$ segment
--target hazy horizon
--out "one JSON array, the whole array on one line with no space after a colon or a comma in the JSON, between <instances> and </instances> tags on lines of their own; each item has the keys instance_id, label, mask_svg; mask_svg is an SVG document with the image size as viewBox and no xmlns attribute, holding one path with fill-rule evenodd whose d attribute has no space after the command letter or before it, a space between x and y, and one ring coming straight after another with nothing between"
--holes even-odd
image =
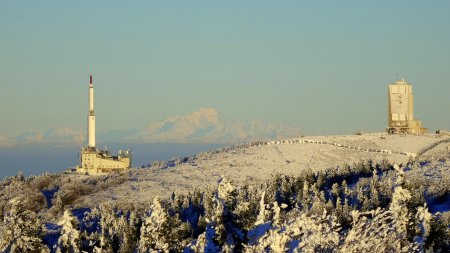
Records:
<instances>
[{"instance_id":1,"label":"hazy horizon","mask_svg":"<svg viewBox=\"0 0 450 253\"><path fill-rule=\"evenodd\" d=\"M79 1L75 3L43 1L35 2L0 2L0 28L2 32L0 72L0 114L2 118L0 136L16 136L28 131L44 131L53 126L84 131L86 123L88 80L90 72L94 75L98 131L141 129L150 123L175 115L184 115L204 107L215 108L232 120L245 121L255 119L270 123L282 123L311 134L353 133L358 130L381 131L386 127L387 85L401 76L413 84L416 105L415 114L430 130L450 128L449 107L450 79L447 68L450 64L450 33L449 1L426 3L420 1L334 2L317 1L311 2L286 1L282 4L268 1L248 2L229 1L225 2L135 2L126 4L118 1Z\"/></svg>"},{"instance_id":2,"label":"hazy horizon","mask_svg":"<svg viewBox=\"0 0 450 253\"><path fill-rule=\"evenodd\" d=\"M79 160L78 156L80 152L80 148L75 146L55 147L49 146L45 148L40 148L36 146L20 146L15 148L5 149L0 149L0 180L5 177L14 176L20 171L26 176L35 175L40 175L46 172L51 173L58 173L66 170L70 168L74 168L79 164ZM122 143L108 143L107 147L114 155L119 150L132 149L133 155L133 167L139 167L150 164L155 161L167 161L176 158L181 158L196 155L197 153L228 146L230 146L225 144L178 144L158 143L125 145ZM104 144L100 148L104 149Z\"/></svg>"}]
</instances>

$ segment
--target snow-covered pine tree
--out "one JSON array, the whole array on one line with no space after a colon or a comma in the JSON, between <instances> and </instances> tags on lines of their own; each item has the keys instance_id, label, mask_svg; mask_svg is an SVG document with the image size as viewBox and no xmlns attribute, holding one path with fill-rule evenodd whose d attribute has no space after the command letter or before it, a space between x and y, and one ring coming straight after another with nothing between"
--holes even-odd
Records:
<instances>
[{"instance_id":1,"label":"snow-covered pine tree","mask_svg":"<svg viewBox=\"0 0 450 253\"><path fill-rule=\"evenodd\" d=\"M430 233L431 227L431 223L432 215L428 210L426 203L424 205L417 208L417 212L415 217L418 223L419 223L418 226L420 231L420 235L415 237L414 240L418 245L419 249L423 252L425 252L425 244Z\"/></svg>"},{"instance_id":2,"label":"snow-covered pine tree","mask_svg":"<svg viewBox=\"0 0 450 253\"><path fill-rule=\"evenodd\" d=\"M274 201L272 205L272 209L274 214L273 216L273 220L272 225L274 227L279 227L281 224L281 209L278 204L277 201Z\"/></svg>"},{"instance_id":3,"label":"snow-covered pine tree","mask_svg":"<svg viewBox=\"0 0 450 253\"><path fill-rule=\"evenodd\" d=\"M80 231L82 235L82 243L83 247L82 250L92 250L96 247L100 246L101 229L100 226L100 211L97 207L90 210L90 212L85 212L82 222L80 222Z\"/></svg>"},{"instance_id":4,"label":"snow-covered pine tree","mask_svg":"<svg viewBox=\"0 0 450 253\"><path fill-rule=\"evenodd\" d=\"M11 208L4 216L3 223L0 227L0 251L3 252L13 253L32 252L49 252L49 249L41 243L42 230L40 221L34 212L26 209L26 199L16 197L10 200Z\"/></svg>"},{"instance_id":5,"label":"snow-covered pine tree","mask_svg":"<svg viewBox=\"0 0 450 253\"><path fill-rule=\"evenodd\" d=\"M78 221L76 217L72 215L71 210L65 210L62 219L58 223L61 227L61 235L58 240L57 244L55 248L57 253L75 253L80 252L80 232L78 229Z\"/></svg>"},{"instance_id":6,"label":"snow-covered pine tree","mask_svg":"<svg viewBox=\"0 0 450 253\"><path fill-rule=\"evenodd\" d=\"M407 236L407 231L408 225L410 221L410 215L408 211L408 205L407 207L408 202L411 198L411 194L410 191L404 188L405 179L404 178L404 171L395 163L394 168L396 172L396 183L393 195L391 204L389 209L392 213L394 217L395 223L394 223L396 228L402 235L405 239Z\"/></svg>"},{"instance_id":7,"label":"snow-covered pine tree","mask_svg":"<svg viewBox=\"0 0 450 253\"><path fill-rule=\"evenodd\" d=\"M310 187L309 181L304 181L302 192L303 199L302 200L301 205L304 210L309 210L311 206L312 202L312 195Z\"/></svg>"},{"instance_id":8,"label":"snow-covered pine tree","mask_svg":"<svg viewBox=\"0 0 450 253\"><path fill-rule=\"evenodd\" d=\"M323 213L323 211L326 207L326 205L324 193L323 191L319 191L318 187L314 184L312 188L313 190L314 197L310 211L311 214L315 215L319 215Z\"/></svg>"},{"instance_id":9,"label":"snow-covered pine tree","mask_svg":"<svg viewBox=\"0 0 450 253\"><path fill-rule=\"evenodd\" d=\"M325 209L321 215L308 215L307 213L303 212L292 222L287 225L286 232L292 239L291 248L292 252L337 252L340 241L340 225L334 215L328 215Z\"/></svg>"},{"instance_id":10,"label":"snow-covered pine tree","mask_svg":"<svg viewBox=\"0 0 450 253\"><path fill-rule=\"evenodd\" d=\"M216 241L217 245L221 247L225 245L225 248L232 249L236 247L244 239L244 235L241 229L237 225L236 220L237 218L235 213L237 201L237 194L236 189L223 175L218 181L218 185L216 191L214 191L210 207L205 208L205 220L207 223L207 228L214 231L214 240Z\"/></svg>"},{"instance_id":11,"label":"snow-covered pine tree","mask_svg":"<svg viewBox=\"0 0 450 253\"><path fill-rule=\"evenodd\" d=\"M118 252L121 253L129 253L134 252L134 251L137 247L137 243L138 239L137 237L136 218L135 211L130 211L128 220L126 216L127 215L121 215L123 216L119 217L118 224L118 231L119 247Z\"/></svg>"},{"instance_id":12,"label":"snow-covered pine tree","mask_svg":"<svg viewBox=\"0 0 450 253\"><path fill-rule=\"evenodd\" d=\"M239 189L237 198L236 202L237 202L236 206L233 211L233 214L236 225L243 231L247 231L251 229L256 220L258 211L258 202L256 196L252 195L247 184Z\"/></svg>"},{"instance_id":13,"label":"snow-covered pine tree","mask_svg":"<svg viewBox=\"0 0 450 253\"><path fill-rule=\"evenodd\" d=\"M368 210L368 201L365 192L365 187L362 182L361 180L357 182L356 189L356 197L358 209L362 209L366 211Z\"/></svg>"},{"instance_id":14,"label":"snow-covered pine tree","mask_svg":"<svg viewBox=\"0 0 450 253\"><path fill-rule=\"evenodd\" d=\"M168 235L170 234L169 217L164 207L163 206L159 197L155 197L152 205L150 209L150 215L144 219L141 227L139 243L139 252L150 252L153 250L161 250L166 252L169 251L169 240Z\"/></svg>"},{"instance_id":15,"label":"snow-covered pine tree","mask_svg":"<svg viewBox=\"0 0 450 253\"><path fill-rule=\"evenodd\" d=\"M315 183L318 189L321 189L325 182L325 176L323 172L320 171L316 173L318 174L317 177L316 181Z\"/></svg>"},{"instance_id":16,"label":"snow-covered pine tree","mask_svg":"<svg viewBox=\"0 0 450 253\"><path fill-rule=\"evenodd\" d=\"M339 230L339 225L336 221L335 216L327 215L326 210L321 216L310 215L305 211L291 210L291 212L297 212L294 219L281 224L279 228L273 228L264 233L257 241L245 246L245 252L328 252L332 252L336 251L340 241Z\"/></svg>"},{"instance_id":17,"label":"snow-covered pine tree","mask_svg":"<svg viewBox=\"0 0 450 253\"><path fill-rule=\"evenodd\" d=\"M379 209L366 212L352 211L352 215L353 223L351 228L347 234L344 243L341 248L342 252L356 253L363 252L393 252L406 253L415 252L417 246L407 241L402 231L397 230L395 223L395 217L391 211Z\"/></svg>"},{"instance_id":18,"label":"snow-covered pine tree","mask_svg":"<svg viewBox=\"0 0 450 253\"><path fill-rule=\"evenodd\" d=\"M272 252L286 252L288 249L288 242L292 239L285 232L280 229L271 229L266 232L265 228L259 232L254 230L254 234L259 234L261 235L256 241L252 242L248 245L244 245L244 252L249 253ZM255 230L259 230L256 227Z\"/></svg>"},{"instance_id":19,"label":"snow-covered pine tree","mask_svg":"<svg viewBox=\"0 0 450 253\"><path fill-rule=\"evenodd\" d=\"M37 190L33 185L29 184L32 179L28 178L27 179L19 177L12 177L7 180L0 181L0 219L3 219L4 215L10 210L11 206L10 200L14 198L19 198L23 200L21 205L25 209L36 213L43 209L47 207L47 205L45 197L40 190Z\"/></svg>"},{"instance_id":20,"label":"snow-covered pine tree","mask_svg":"<svg viewBox=\"0 0 450 253\"><path fill-rule=\"evenodd\" d=\"M265 191L263 191L260 198L259 205L259 211L255 222L253 228L248 231L247 236L249 245L245 246L247 252L257 252L257 244L259 244L260 239L266 236L267 231L272 228L271 223L272 210L268 209L265 203Z\"/></svg>"},{"instance_id":21,"label":"snow-covered pine tree","mask_svg":"<svg viewBox=\"0 0 450 253\"><path fill-rule=\"evenodd\" d=\"M259 225L263 224L268 220L270 213L271 212L266 209L265 198L265 192L264 190L261 194L260 202L259 207L259 212L256 220L254 225L256 226Z\"/></svg>"},{"instance_id":22,"label":"snow-covered pine tree","mask_svg":"<svg viewBox=\"0 0 450 253\"><path fill-rule=\"evenodd\" d=\"M379 179L376 168L375 170L374 168L372 178L370 182L370 192L369 205L369 209L375 209L378 207L380 207L381 201L380 203L379 196L378 183Z\"/></svg>"},{"instance_id":23,"label":"snow-covered pine tree","mask_svg":"<svg viewBox=\"0 0 450 253\"><path fill-rule=\"evenodd\" d=\"M286 175L282 177L281 184L279 191L280 191L278 202L281 203L287 204L289 207L292 203L295 192L294 191L293 182L294 182L293 178L290 177Z\"/></svg>"},{"instance_id":24,"label":"snow-covered pine tree","mask_svg":"<svg viewBox=\"0 0 450 253\"><path fill-rule=\"evenodd\" d=\"M334 183L332 186L332 187L331 191L334 203L336 206L336 201L340 196L340 192L338 183Z\"/></svg>"},{"instance_id":25,"label":"snow-covered pine tree","mask_svg":"<svg viewBox=\"0 0 450 253\"><path fill-rule=\"evenodd\" d=\"M205 232L199 235L197 239L192 242L184 251L184 252L195 253L215 253L219 252L219 247L216 245L215 240L215 233L214 228L209 225L207 225L206 230Z\"/></svg>"},{"instance_id":26,"label":"snow-covered pine tree","mask_svg":"<svg viewBox=\"0 0 450 253\"><path fill-rule=\"evenodd\" d=\"M169 216L169 226L170 230L167 233L168 242L171 250L173 251L180 252L184 247L186 245L190 242L190 237L193 233L193 231L189 222L185 222L181 220L178 213L177 213L172 216Z\"/></svg>"},{"instance_id":27,"label":"snow-covered pine tree","mask_svg":"<svg viewBox=\"0 0 450 253\"><path fill-rule=\"evenodd\" d=\"M217 197L223 201L227 206L232 208L237 195L236 189L227 178L222 175L219 179L218 181L217 192Z\"/></svg>"},{"instance_id":28,"label":"snow-covered pine tree","mask_svg":"<svg viewBox=\"0 0 450 253\"><path fill-rule=\"evenodd\" d=\"M100 214L100 248L99 248L102 253L104 252L108 253L113 252L113 241L117 238L115 232L117 228L117 225L114 213L113 207L105 204L101 204L99 208Z\"/></svg>"},{"instance_id":29,"label":"snow-covered pine tree","mask_svg":"<svg viewBox=\"0 0 450 253\"><path fill-rule=\"evenodd\" d=\"M343 180L342 184L341 185L344 195L344 198L348 197L350 194L350 190L348 186L348 184L346 180Z\"/></svg>"},{"instance_id":30,"label":"snow-covered pine tree","mask_svg":"<svg viewBox=\"0 0 450 253\"><path fill-rule=\"evenodd\" d=\"M336 217L338 222L342 225L346 225L345 223L345 219L343 211L343 206L341 198L340 199L339 195L336 201L336 204L334 208L334 213L333 213Z\"/></svg>"}]
</instances>

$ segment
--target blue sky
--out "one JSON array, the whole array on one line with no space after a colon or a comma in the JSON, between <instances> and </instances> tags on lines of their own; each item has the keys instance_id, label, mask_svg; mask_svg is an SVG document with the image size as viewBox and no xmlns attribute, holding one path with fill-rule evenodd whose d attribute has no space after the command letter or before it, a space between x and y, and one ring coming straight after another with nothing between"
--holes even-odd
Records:
<instances>
[{"instance_id":1,"label":"blue sky","mask_svg":"<svg viewBox=\"0 0 450 253\"><path fill-rule=\"evenodd\" d=\"M387 84L395 80L397 76L406 78L413 84L416 97L416 117L432 130L450 128L450 74L450 1L228 1L45 1L1 1L0 6L0 135L14 136L28 130L44 130L54 126L85 129L86 122L88 82L89 73L95 74L97 130L142 128L150 122L160 120L172 115L186 114L202 107L217 108L225 117L235 120L260 119L267 122L284 123L301 129L311 134L353 133L358 130L383 131L387 120Z\"/></svg>"}]
</instances>

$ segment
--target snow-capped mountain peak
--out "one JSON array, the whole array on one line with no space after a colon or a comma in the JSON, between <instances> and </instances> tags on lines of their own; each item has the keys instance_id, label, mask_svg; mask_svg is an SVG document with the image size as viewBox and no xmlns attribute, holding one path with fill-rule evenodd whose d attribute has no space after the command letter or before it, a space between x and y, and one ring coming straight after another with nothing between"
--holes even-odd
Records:
<instances>
[{"instance_id":1,"label":"snow-capped mountain peak","mask_svg":"<svg viewBox=\"0 0 450 253\"><path fill-rule=\"evenodd\" d=\"M151 123L139 133L127 139L132 142L153 143L161 142L182 143L229 143L246 142L273 138L292 137L300 134L300 130L280 124L270 124L257 120L246 122L230 121L222 117L218 110L211 108L203 108L186 115L169 117L168 119L162 121Z\"/></svg>"}]
</instances>

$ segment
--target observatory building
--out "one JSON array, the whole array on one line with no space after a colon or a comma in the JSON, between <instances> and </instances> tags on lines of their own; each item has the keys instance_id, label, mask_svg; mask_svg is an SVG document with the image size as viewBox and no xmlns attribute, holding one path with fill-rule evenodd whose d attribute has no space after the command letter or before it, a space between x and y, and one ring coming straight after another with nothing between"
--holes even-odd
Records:
<instances>
[{"instance_id":1,"label":"observatory building","mask_svg":"<svg viewBox=\"0 0 450 253\"><path fill-rule=\"evenodd\" d=\"M419 134L426 133L427 129L422 127L421 121L414 118L414 96L411 84L404 79L400 79L391 84L388 85L388 126L386 129L387 132L391 134Z\"/></svg>"},{"instance_id":2,"label":"observatory building","mask_svg":"<svg viewBox=\"0 0 450 253\"><path fill-rule=\"evenodd\" d=\"M95 175L99 175L114 172L119 172L127 170L131 167L131 151L119 151L118 156L113 156L106 150L101 150L96 147L95 128L94 98L94 91L92 74L90 75L89 98L89 104L87 126L88 146L81 149L80 160L80 165L76 167L76 172L82 174Z\"/></svg>"}]
</instances>

